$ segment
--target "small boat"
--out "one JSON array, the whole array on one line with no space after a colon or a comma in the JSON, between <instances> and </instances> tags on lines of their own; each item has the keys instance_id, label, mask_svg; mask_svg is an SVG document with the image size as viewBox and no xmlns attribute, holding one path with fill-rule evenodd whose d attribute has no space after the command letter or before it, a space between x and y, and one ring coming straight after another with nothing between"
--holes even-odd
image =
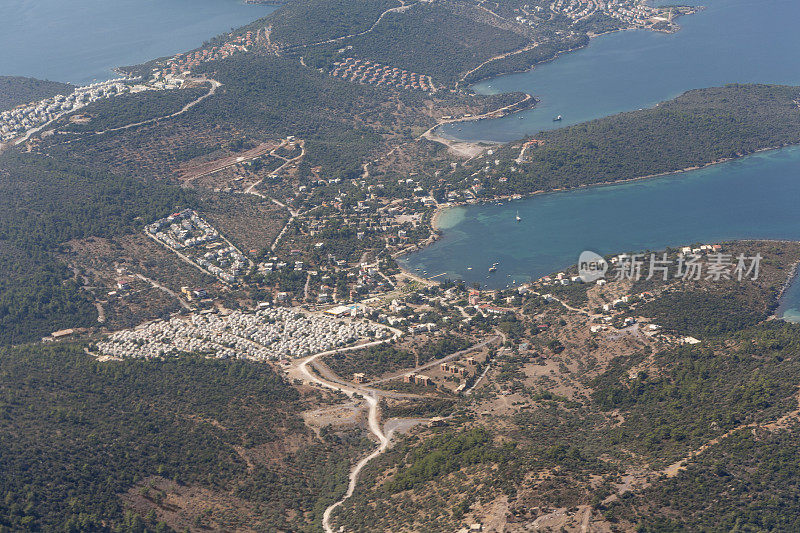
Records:
<instances>
[{"instance_id":1,"label":"small boat","mask_svg":"<svg viewBox=\"0 0 800 533\"><path fill-rule=\"evenodd\" d=\"M519 120L523 120L525 117L523 116L518 117Z\"/></svg>"},{"instance_id":2,"label":"small boat","mask_svg":"<svg viewBox=\"0 0 800 533\"><path fill-rule=\"evenodd\" d=\"M473 267L469 266L471 267L467 267L467 270L472 270Z\"/></svg>"},{"instance_id":3,"label":"small boat","mask_svg":"<svg viewBox=\"0 0 800 533\"><path fill-rule=\"evenodd\" d=\"M562 120L562 115L559 115L552 120L555 122L557 122Z\"/></svg>"},{"instance_id":4,"label":"small boat","mask_svg":"<svg viewBox=\"0 0 800 533\"><path fill-rule=\"evenodd\" d=\"M493 267L492 265L489 269L490 274L492 272L495 272L497 269L497 267L493 265Z\"/></svg>"},{"instance_id":5,"label":"small boat","mask_svg":"<svg viewBox=\"0 0 800 533\"><path fill-rule=\"evenodd\" d=\"M521 221L521 218L518 211L517 212L516 217L516 221L519 222Z\"/></svg>"}]
</instances>

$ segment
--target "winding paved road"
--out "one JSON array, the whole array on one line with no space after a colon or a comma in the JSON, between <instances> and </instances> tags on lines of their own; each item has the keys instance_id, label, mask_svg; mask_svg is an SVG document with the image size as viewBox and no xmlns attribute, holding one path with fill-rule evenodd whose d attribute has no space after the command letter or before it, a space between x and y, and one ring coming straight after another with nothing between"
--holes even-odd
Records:
<instances>
[{"instance_id":1,"label":"winding paved road","mask_svg":"<svg viewBox=\"0 0 800 533\"><path fill-rule=\"evenodd\" d=\"M201 78L192 80L193 81L201 83L210 83L211 85L209 92L188 103L180 110L171 114L123 126L101 131L94 132L95 135L101 135L109 132L113 132L127 129L143 125L178 116L184 113L201 102L205 99L215 94L218 87L222 85L221 83L213 79L207 78Z\"/></svg>"},{"instance_id":2,"label":"winding paved road","mask_svg":"<svg viewBox=\"0 0 800 533\"><path fill-rule=\"evenodd\" d=\"M358 395L366 400L368 407L368 429L377 438L379 445L373 452L359 460L350 472L348 489L342 498L327 508L323 515L323 527L326 533L335 533L330 522L333 512L353 495L360 474L364 467L388 448L393 432L424 422L422 419L400 420L392 420L392 425L387 424L387 432L382 428L380 420L380 409L379 405L381 397L400 398L423 398L419 395L401 393L373 388L369 386L360 386L343 380L325 366L317 364L322 357L343 352L357 350L394 341L402 335L401 331L390 327L394 336L359 345L331 350L312 355L295 361L288 371L290 376L333 390L342 392L351 397ZM414 369L371 382L370 385L394 379L400 376L430 368L463 355L468 352L482 348L490 343L504 338L502 334L489 338L471 347L427 363Z\"/></svg>"},{"instance_id":3,"label":"winding paved road","mask_svg":"<svg viewBox=\"0 0 800 533\"><path fill-rule=\"evenodd\" d=\"M338 42L350 38L361 36L366 34L372 32L387 14L395 12L397 13L405 11L418 3L405 4L402 0L398 0L402 5L392 8L390 8L381 13L375 22L371 25L369 29L356 33L341 36L317 42L312 43L289 46L283 49L283 51L296 51L302 49Z\"/></svg>"}]
</instances>

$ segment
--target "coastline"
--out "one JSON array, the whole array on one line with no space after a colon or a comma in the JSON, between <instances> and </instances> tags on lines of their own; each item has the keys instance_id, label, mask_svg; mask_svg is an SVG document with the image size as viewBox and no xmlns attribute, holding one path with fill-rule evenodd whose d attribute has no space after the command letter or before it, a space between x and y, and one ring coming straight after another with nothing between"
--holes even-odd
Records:
<instances>
[{"instance_id":1,"label":"coastline","mask_svg":"<svg viewBox=\"0 0 800 533\"><path fill-rule=\"evenodd\" d=\"M562 55L587 48L593 38L622 31L628 31L628 29L617 29L601 34L591 35L587 35L590 41L581 46L575 47L568 49L558 51L549 58L538 61L523 69L515 69L478 77L469 81L461 80L469 86L479 83L486 80L499 78L499 77L527 72L534 70L536 66L546 64L556 60ZM526 52L524 48L511 55Z\"/></svg>"},{"instance_id":2,"label":"coastline","mask_svg":"<svg viewBox=\"0 0 800 533\"><path fill-rule=\"evenodd\" d=\"M711 167L725 163L738 160L761 153L793 147L800 147L800 144L786 144L782 145L763 148L734 157L724 158L700 165L659 173L642 176L581 185L576 187L560 188L507 195L500 195L477 199L473 202L459 202L443 204L437 204L432 213L429 222L431 237L415 244L415 250L403 250L395 256L396 259L421 250L439 239L442 231L438 224L443 213L447 210L452 208L483 204L502 200L509 201L529 199L539 195L598 187L606 187L639 181L680 174ZM800 268L800 262L794 268L793 273L778 296L779 300L796 277ZM406 274L416 278L422 277L410 271L398 262L399 268ZM432 283L438 283L438 280L423 278ZM772 241L769 239L754 239L764 241Z\"/></svg>"},{"instance_id":3,"label":"coastline","mask_svg":"<svg viewBox=\"0 0 800 533\"><path fill-rule=\"evenodd\" d=\"M703 164L680 169L630 178L625 178L588 184L584 184L574 187L565 187L546 190L539 190L527 193L518 193L510 195L500 195L480 199L473 203L464 202L450 203L445 206L438 206L436 210L485 203L501 200L510 201L530 198L539 195L598 187L605 187L679 174L699 170L742 159L761 153L795 147L800 147L800 144L785 144L762 148L734 157L729 157L716 160Z\"/></svg>"},{"instance_id":4,"label":"coastline","mask_svg":"<svg viewBox=\"0 0 800 533\"><path fill-rule=\"evenodd\" d=\"M455 206L447 206L445 207L437 205L431 217L430 226L434 232L438 232L440 229L438 225L439 218L445 210Z\"/></svg>"},{"instance_id":5,"label":"coastline","mask_svg":"<svg viewBox=\"0 0 800 533\"><path fill-rule=\"evenodd\" d=\"M471 159L483 152L489 146L493 146L507 144L497 141L468 141L457 139L451 139L435 132L440 126L466 122L478 122L482 120L500 118L511 115L522 110L534 109L539 101L536 97L528 93L524 93L525 97L521 100L477 116L457 118L440 121L420 135L416 140L424 139L444 145L453 153ZM509 111L510 109L528 104L518 109Z\"/></svg>"},{"instance_id":6,"label":"coastline","mask_svg":"<svg viewBox=\"0 0 800 533\"><path fill-rule=\"evenodd\" d=\"M786 280L776 296L776 306L773 312L767 320L786 320L782 315L785 315L786 309L783 308L783 299L787 291L796 283L800 282L798 275L798 270L800 270L800 262L795 262L790 270Z\"/></svg>"},{"instance_id":7,"label":"coastline","mask_svg":"<svg viewBox=\"0 0 800 533\"><path fill-rule=\"evenodd\" d=\"M504 76L532 71L536 66L549 63L559 58L561 55L581 50L586 48L590 45L592 40L601 37L618 33L630 31L653 31L659 33L670 34L674 34L680 31L680 25L676 29L664 30L648 28L620 28L600 33L587 33L588 41L585 45L558 51L550 57L533 63L528 67L520 69L513 69L479 77L469 80L460 80L457 85L464 83L470 86L489 79L495 79ZM707 9L706 6L699 5L697 6L684 6L691 7L690 11L676 15L676 19L685 16L694 15ZM523 48L507 56L507 57L528 51Z\"/></svg>"}]
</instances>

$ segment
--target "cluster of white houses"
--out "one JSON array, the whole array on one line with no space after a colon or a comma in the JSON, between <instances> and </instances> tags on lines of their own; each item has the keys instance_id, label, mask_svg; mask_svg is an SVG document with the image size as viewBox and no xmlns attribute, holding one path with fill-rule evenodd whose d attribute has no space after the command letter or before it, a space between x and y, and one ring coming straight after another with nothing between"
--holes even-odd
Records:
<instances>
[{"instance_id":1,"label":"cluster of white houses","mask_svg":"<svg viewBox=\"0 0 800 533\"><path fill-rule=\"evenodd\" d=\"M285 308L265 308L254 312L235 311L228 314L204 311L196 314L152 322L130 330L124 330L113 333L105 340L97 343L96 350L99 355L124 358L156 358L187 353L195 353L218 358L233 358L259 360L278 359L309 355L354 344L363 339L379 339L388 337L391 333L389 329L364 320L343 320L324 315L308 314Z\"/></svg>"},{"instance_id":2,"label":"cluster of white houses","mask_svg":"<svg viewBox=\"0 0 800 533\"><path fill-rule=\"evenodd\" d=\"M551 11L568 17L574 21L584 20L596 14L607 15L634 26L647 26L660 21L668 20L663 17L662 12L648 5L640 0L555 0L550 6ZM522 17L517 17L517 21L523 23L530 21Z\"/></svg>"},{"instance_id":3,"label":"cluster of white houses","mask_svg":"<svg viewBox=\"0 0 800 533\"><path fill-rule=\"evenodd\" d=\"M200 268L226 283L233 283L250 268L250 262L242 252L223 238L216 229L191 209L186 209L147 225L144 232L174 251L181 253Z\"/></svg>"},{"instance_id":4,"label":"cluster of white houses","mask_svg":"<svg viewBox=\"0 0 800 533\"><path fill-rule=\"evenodd\" d=\"M637 26L646 26L664 20L659 10L652 7L643 2L631 0L610 0L606 2L599 2L602 8L605 13L624 22Z\"/></svg>"},{"instance_id":5,"label":"cluster of white houses","mask_svg":"<svg viewBox=\"0 0 800 533\"><path fill-rule=\"evenodd\" d=\"M23 135L29 130L40 127L66 113L72 112L85 106L94 101L107 98L128 92L131 87L125 83L132 80L119 78L82 87L78 87L70 95L58 95L33 103L0 113L0 142L6 142Z\"/></svg>"},{"instance_id":6,"label":"cluster of white houses","mask_svg":"<svg viewBox=\"0 0 800 533\"><path fill-rule=\"evenodd\" d=\"M390 86L412 90L419 90L434 93L436 89L430 76L416 73L365 60L348 57L342 61L334 63L334 67L329 74L333 76L359 83L380 86Z\"/></svg>"}]
</instances>

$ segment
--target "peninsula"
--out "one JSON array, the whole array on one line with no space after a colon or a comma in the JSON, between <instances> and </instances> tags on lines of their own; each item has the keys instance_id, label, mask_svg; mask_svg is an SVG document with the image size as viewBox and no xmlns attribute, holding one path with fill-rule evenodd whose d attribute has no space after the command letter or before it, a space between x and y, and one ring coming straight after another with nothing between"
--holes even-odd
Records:
<instances>
[{"instance_id":1,"label":"peninsula","mask_svg":"<svg viewBox=\"0 0 800 533\"><path fill-rule=\"evenodd\" d=\"M541 133L506 144L443 145L433 132L438 125L509 115L537 103L531 94L476 95L467 88L471 80L522 69L584 45L595 35L634 28L669 32L694 8L656 7L639 0L396 1L290 0L268 17L217 36L199 48L123 69L127 79L87 90L27 81L5 101L6 148L0 156L0 442L0 531L531 531L798 530L799 326L775 319L775 308L800 259L798 242L718 239L659 250L616 250L606 257L608 276L585 281L577 265L565 265L537 279L493 291L433 272L402 270L397 259L438 239L433 215L445 206L494 201L696 168L767 149L800 143L800 87L752 84L697 89L653 107ZM633 275L659 264L664 277Z\"/></svg>"}]
</instances>

